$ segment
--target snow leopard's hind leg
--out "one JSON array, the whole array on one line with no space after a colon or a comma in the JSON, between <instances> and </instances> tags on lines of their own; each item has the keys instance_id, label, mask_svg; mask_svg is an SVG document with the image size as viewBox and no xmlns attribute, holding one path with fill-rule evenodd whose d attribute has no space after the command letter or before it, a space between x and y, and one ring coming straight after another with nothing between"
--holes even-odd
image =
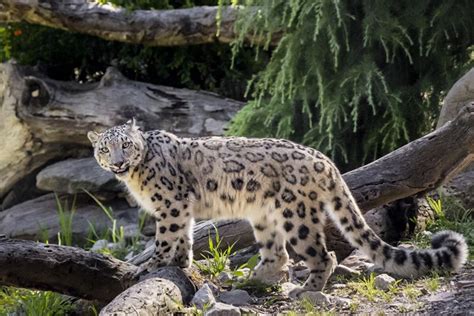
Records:
<instances>
[{"instance_id":1,"label":"snow leopard's hind leg","mask_svg":"<svg viewBox=\"0 0 474 316\"><path fill-rule=\"evenodd\" d=\"M296 298L301 292L308 291L321 291L337 265L337 261L333 252L328 252L326 248L324 230L326 215L324 203L315 202L309 198L303 198L292 203L288 203L285 207L282 213L282 225L286 238L294 250L303 261L310 271L308 278L302 286L297 288L289 294Z\"/></svg>"},{"instance_id":2,"label":"snow leopard's hind leg","mask_svg":"<svg viewBox=\"0 0 474 316\"><path fill-rule=\"evenodd\" d=\"M286 242L282 233L272 222L271 224L265 216L263 219L252 222L255 237L260 250L260 261L252 273L252 278L268 284L278 282L285 278L287 274L287 265L289 257L286 248Z\"/></svg>"}]
</instances>

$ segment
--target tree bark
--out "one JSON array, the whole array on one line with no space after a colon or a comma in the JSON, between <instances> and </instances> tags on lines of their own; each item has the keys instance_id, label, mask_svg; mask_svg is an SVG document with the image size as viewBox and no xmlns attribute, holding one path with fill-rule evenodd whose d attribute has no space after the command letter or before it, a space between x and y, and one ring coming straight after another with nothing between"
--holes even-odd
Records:
<instances>
[{"instance_id":1,"label":"tree bark","mask_svg":"<svg viewBox=\"0 0 474 316\"><path fill-rule=\"evenodd\" d=\"M144 129L164 129L183 136L219 135L223 133L224 126L243 105L243 103L221 97L212 93L173 88L132 81L125 78L115 68L109 68L99 83L87 84L56 81L48 78L31 68L19 66L12 63L0 64L0 104L2 112L0 119L0 131L3 136L0 140L0 198L4 196L18 181L50 161L66 157L90 155L91 147L86 136L88 130L104 129L111 126L123 123L134 116Z\"/></svg>"},{"instance_id":2,"label":"tree bark","mask_svg":"<svg viewBox=\"0 0 474 316\"><path fill-rule=\"evenodd\" d=\"M215 6L202 6L185 9L161 10L138 10L130 11L126 9L110 5L103 5L85 0L64 1L46 0L41 1L27 0L0 0L0 22L25 22L96 36L104 39L153 46L173 46L202 44L218 42L223 43L229 43L236 37L233 26L239 9L239 7L223 6L219 13L219 8ZM248 41L258 44L264 43L266 39L252 38L248 37ZM280 35L276 34L271 44L275 44L279 39ZM217 21L219 15L219 26Z\"/></svg>"},{"instance_id":3,"label":"tree bark","mask_svg":"<svg viewBox=\"0 0 474 316\"><path fill-rule=\"evenodd\" d=\"M195 291L195 286L181 269L177 267L164 267L146 276L138 281L134 275L137 267L109 256L86 251L79 248L39 243L29 241L8 239L0 236L0 284L34 289L55 291L64 294L90 300L96 300L103 303L111 302L101 311L101 315L129 315L135 312L139 314L154 315L164 315L178 311L179 306L190 301Z\"/></svg>"},{"instance_id":4,"label":"tree bark","mask_svg":"<svg viewBox=\"0 0 474 316\"><path fill-rule=\"evenodd\" d=\"M133 278L136 266L126 263L112 257L86 251L79 248L38 243L32 241L16 240L0 237L0 284L5 285L43 290L49 290L86 299L109 302L135 282Z\"/></svg>"},{"instance_id":5,"label":"tree bark","mask_svg":"<svg viewBox=\"0 0 474 316\"><path fill-rule=\"evenodd\" d=\"M369 164L344 174L344 178L356 199L361 209L366 211L391 201L418 194L432 190L447 181L461 169L474 160L474 102L462 108L453 120L435 131L400 148Z\"/></svg>"}]
</instances>

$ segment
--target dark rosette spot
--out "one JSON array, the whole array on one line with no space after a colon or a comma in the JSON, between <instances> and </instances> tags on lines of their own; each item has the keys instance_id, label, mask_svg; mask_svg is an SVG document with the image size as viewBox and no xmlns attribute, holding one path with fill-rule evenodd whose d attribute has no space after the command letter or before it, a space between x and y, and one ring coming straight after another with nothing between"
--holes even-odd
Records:
<instances>
[{"instance_id":1,"label":"dark rosette spot","mask_svg":"<svg viewBox=\"0 0 474 316\"><path fill-rule=\"evenodd\" d=\"M318 173L322 173L324 171L325 167L324 163L320 161L314 163L314 170Z\"/></svg>"},{"instance_id":2,"label":"dark rosette spot","mask_svg":"<svg viewBox=\"0 0 474 316\"><path fill-rule=\"evenodd\" d=\"M256 153L248 152L245 154L245 158L248 160L253 163L260 161L261 161L266 157L262 154L260 153Z\"/></svg>"},{"instance_id":3,"label":"dark rosette spot","mask_svg":"<svg viewBox=\"0 0 474 316\"><path fill-rule=\"evenodd\" d=\"M207 182L206 187L208 191L213 192L217 190L218 184L215 180L211 179L210 178Z\"/></svg>"},{"instance_id":4,"label":"dark rosette spot","mask_svg":"<svg viewBox=\"0 0 474 316\"><path fill-rule=\"evenodd\" d=\"M272 152L271 154L271 158L280 163L284 162L288 160L288 155L286 153L282 154L281 154L277 152Z\"/></svg>"},{"instance_id":5,"label":"dark rosette spot","mask_svg":"<svg viewBox=\"0 0 474 316\"><path fill-rule=\"evenodd\" d=\"M245 168L244 165L234 160L229 160L224 162L224 172L229 173L236 173L241 171Z\"/></svg>"}]
</instances>

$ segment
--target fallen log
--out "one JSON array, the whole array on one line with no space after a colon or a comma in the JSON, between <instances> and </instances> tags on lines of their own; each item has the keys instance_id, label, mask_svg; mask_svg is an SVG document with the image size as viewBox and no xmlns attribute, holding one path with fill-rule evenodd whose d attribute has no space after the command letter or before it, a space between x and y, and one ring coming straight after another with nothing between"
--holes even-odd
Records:
<instances>
[{"instance_id":1,"label":"fallen log","mask_svg":"<svg viewBox=\"0 0 474 316\"><path fill-rule=\"evenodd\" d=\"M24 67L11 63L0 64L0 105L2 112L0 119L0 131L3 136L0 140L2 151L0 155L0 198L4 197L16 183L50 161L68 157L79 157L91 154L91 148L86 136L88 130L104 129L114 125L121 124L134 116L144 129L165 129L184 136L218 135L223 133L224 126L243 105L243 103L221 97L212 93L166 87L128 80L113 68L109 68L102 78L100 82L88 84L52 80L32 68Z\"/></svg>"},{"instance_id":2,"label":"fallen log","mask_svg":"<svg viewBox=\"0 0 474 316\"><path fill-rule=\"evenodd\" d=\"M108 40L152 46L173 46L202 44L219 42L228 43L235 39L234 25L239 8L231 6L224 6L220 9L216 6L201 6L183 9L161 10L135 10L131 11L120 7L84 0L66 1L68 2L49 0L38 1L28 0L0 0L0 22L9 23L19 21L96 36ZM264 44L267 38L253 38L249 36L248 41L259 44ZM282 34L276 34L271 44L277 43Z\"/></svg>"},{"instance_id":3,"label":"fallen log","mask_svg":"<svg viewBox=\"0 0 474 316\"><path fill-rule=\"evenodd\" d=\"M15 240L0 236L0 285L20 287L42 290L48 290L89 300L93 300L109 304L101 311L101 315L129 315L133 312L149 315L166 314L176 312L180 306L190 301L195 291L195 287L182 269L175 267L164 267L150 274L139 280L135 277L137 267L109 256L86 251L79 248L32 242L33 241Z\"/></svg>"},{"instance_id":4,"label":"fallen log","mask_svg":"<svg viewBox=\"0 0 474 316\"><path fill-rule=\"evenodd\" d=\"M42 290L49 290L85 299L109 302L135 282L134 277L136 266L121 261L110 256L89 252L79 248L39 243L31 241L9 239L5 237L0 237L0 284Z\"/></svg>"}]
</instances>

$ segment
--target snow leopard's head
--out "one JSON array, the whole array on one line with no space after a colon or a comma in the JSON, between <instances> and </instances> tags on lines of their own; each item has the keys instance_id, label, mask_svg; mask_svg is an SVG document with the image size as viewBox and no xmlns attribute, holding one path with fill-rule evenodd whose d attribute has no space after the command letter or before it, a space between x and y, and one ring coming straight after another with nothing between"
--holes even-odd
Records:
<instances>
[{"instance_id":1,"label":"snow leopard's head","mask_svg":"<svg viewBox=\"0 0 474 316\"><path fill-rule=\"evenodd\" d=\"M135 120L133 119L122 125L113 127L101 133L90 131L87 135L94 148L94 156L101 167L106 170L114 173L118 176L123 176L127 174L130 169L139 165L144 159L146 152L146 142L140 129L136 124Z\"/></svg>"}]
</instances>

